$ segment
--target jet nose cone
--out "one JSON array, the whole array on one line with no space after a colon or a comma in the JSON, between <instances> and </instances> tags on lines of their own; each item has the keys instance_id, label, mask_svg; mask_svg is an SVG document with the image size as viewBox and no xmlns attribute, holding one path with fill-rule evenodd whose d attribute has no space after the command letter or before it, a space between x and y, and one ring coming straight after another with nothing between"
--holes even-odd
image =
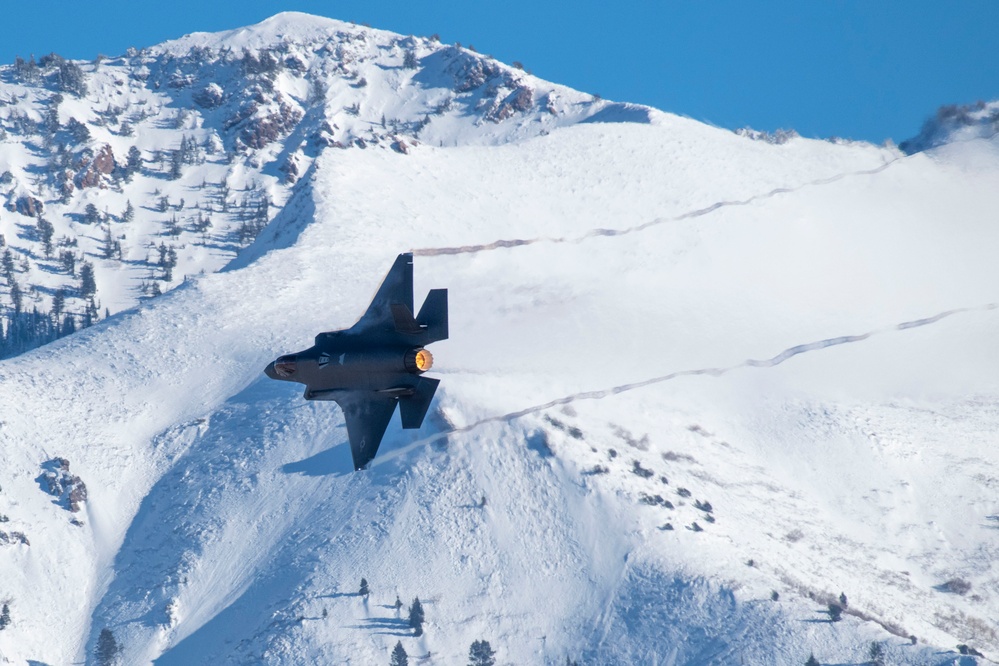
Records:
<instances>
[{"instance_id":1,"label":"jet nose cone","mask_svg":"<svg viewBox=\"0 0 999 666\"><path fill-rule=\"evenodd\" d=\"M265 375L272 379L279 379L274 369L274 362L271 362L265 367L264 372Z\"/></svg>"}]
</instances>

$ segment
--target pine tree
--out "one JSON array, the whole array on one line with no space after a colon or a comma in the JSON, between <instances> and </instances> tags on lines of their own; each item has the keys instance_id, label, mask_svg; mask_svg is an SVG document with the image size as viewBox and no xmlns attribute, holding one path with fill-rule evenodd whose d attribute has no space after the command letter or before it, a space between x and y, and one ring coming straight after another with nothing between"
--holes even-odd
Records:
<instances>
[{"instance_id":1,"label":"pine tree","mask_svg":"<svg viewBox=\"0 0 999 666\"><path fill-rule=\"evenodd\" d=\"M871 643L869 650L869 655L871 666L885 666L886 662L885 658L886 658L884 647L881 643L875 641Z\"/></svg>"},{"instance_id":2,"label":"pine tree","mask_svg":"<svg viewBox=\"0 0 999 666\"><path fill-rule=\"evenodd\" d=\"M370 592L368 584L367 579L362 577L359 588L359 595L364 596L368 596Z\"/></svg>"},{"instance_id":3,"label":"pine tree","mask_svg":"<svg viewBox=\"0 0 999 666\"><path fill-rule=\"evenodd\" d=\"M58 69L56 80L61 90L72 93L78 97L84 97L87 93L87 88L83 71L79 66L72 62L60 58L57 62Z\"/></svg>"},{"instance_id":4,"label":"pine tree","mask_svg":"<svg viewBox=\"0 0 999 666\"><path fill-rule=\"evenodd\" d=\"M137 173L141 170L143 160L142 159L140 150L136 146L132 145L127 153L125 169L125 178L128 182Z\"/></svg>"},{"instance_id":5,"label":"pine tree","mask_svg":"<svg viewBox=\"0 0 999 666\"><path fill-rule=\"evenodd\" d=\"M51 312L53 320L57 325L60 320L65 307L65 290L60 288L53 294L52 308Z\"/></svg>"},{"instance_id":6,"label":"pine tree","mask_svg":"<svg viewBox=\"0 0 999 666\"><path fill-rule=\"evenodd\" d=\"M175 150L170 152L170 165L169 178L172 180L176 180L181 177L183 169L183 155L181 150Z\"/></svg>"},{"instance_id":7,"label":"pine tree","mask_svg":"<svg viewBox=\"0 0 999 666\"><path fill-rule=\"evenodd\" d=\"M398 641L392 652L390 666L408 666L408 656L400 641Z\"/></svg>"},{"instance_id":8,"label":"pine tree","mask_svg":"<svg viewBox=\"0 0 999 666\"><path fill-rule=\"evenodd\" d=\"M96 207L93 203L88 203L85 208L84 217L84 222L88 224L95 224L100 221L100 214Z\"/></svg>"},{"instance_id":9,"label":"pine tree","mask_svg":"<svg viewBox=\"0 0 999 666\"><path fill-rule=\"evenodd\" d=\"M424 610L418 597L414 599L414 600L411 606L409 616L409 626L413 628L415 637L423 634L422 626L425 620Z\"/></svg>"},{"instance_id":10,"label":"pine tree","mask_svg":"<svg viewBox=\"0 0 999 666\"><path fill-rule=\"evenodd\" d=\"M0 630L4 629L11 624L11 619L9 605L8 603L4 603L0 612Z\"/></svg>"},{"instance_id":11,"label":"pine tree","mask_svg":"<svg viewBox=\"0 0 999 666\"><path fill-rule=\"evenodd\" d=\"M66 128L75 143L80 144L88 142L91 138L91 134L87 126L79 121L75 118L70 118L66 125Z\"/></svg>"},{"instance_id":12,"label":"pine tree","mask_svg":"<svg viewBox=\"0 0 999 666\"><path fill-rule=\"evenodd\" d=\"M488 641L483 640L479 640L472 643L469 654L469 666L495 666L495 652L491 647Z\"/></svg>"},{"instance_id":13,"label":"pine tree","mask_svg":"<svg viewBox=\"0 0 999 666\"><path fill-rule=\"evenodd\" d=\"M94 274L93 265L88 262L82 262L80 269L80 296L85 299L93 297L97 290Z\"/></svg>"},{"instance_id":14,"label":"pine tree","mask_svg":"<svg viewBox=\"0 0 999 666\"><path fill-rule=\"evenodd\" d=\"M119 660L121 648L115 639L110 629L104 628L100 633L95 653L97 663L101 666L112 666L119 663Z\"/></svg>"},{"instance_id":15,"label":"pine tree","mask_svg":"<svg viewBox=\"0 0 999 666\"><path fill-rule=\"evenodd\" d=\"M8 283L13 279L14 269L14 260L10 249L6 249L0 259L0 270L2 270L4 276Z\"/></svg>"},{"instance_id":16,"label":"pine tree","mask_svg":"<svg viewBox=\"0 0 999 666\"><path fill-rule=\"evenodd\" d=\"M86 328L91 326L98 321L99 317L97 306L93 298L91 298L86 305L83 318L82 326Z\"/></svg>"},{"instance_id":17,"label":"pine tree","mask_svg":"<svg viewBox=\"0 0 999 666\"><path fill-rule=\"evenodd\" d=\"M128 223L134 221L135 211L134 206L132 205L130 200L128 199L126 207L121 217L123 223Z\"/></svg>"},{"instance_id":18,"label":"pine tree","mask_svg":"<svg viewBox=\"0 0 999 666\"><path fill-rule=\"evenodd\" d=\"M164 233L169 236L176 238L181 232L176 215L174 215L164 223Z\"/></svg>"},{"instance_id":19,"label":"pine tree","mask_svg":"<svg viewBox=\"0 0 999 666\"><path fill-rule=\"evenodd\" d=\"M102 254L105 259L109 259L113 258L118 254L119 246L113 237L110 225L105 228L105 233L103 241Z\"/></svg>"},{"instance_id":20,"label":"pine tree","mask_svg":"<svg viewBox=\"0 0 999 666\"><path fill-rule=\"evenodd\" d=\"M810 655L809 659L805 662L805 666L820 666L820 664L814 656L814 654L810 654Z\"/></svg>"},{"instance_id":21,"label":"pine tree","mask_svg":"<svg viewBox=\"0 0 999 666\"><path fill-rule=\"evenodd\" d=\"M8 281L10 285L10 295L15 313L20 313L23 305L23 295L18 282L15 278L10 278Z\"/></svg>"},{"instance_id":22,"label":"pine tree","mask_svg":"<svg viewBox=\"0 0 999 666\"><path fill-rule=\"evenodd\" d=\"M847 596L842 591L839 597L839 603L843 608L847 608L848 607L848 603Z\"/></svg>"},{"instance_id":23,"label":"pine tree","mask_svg":"<svg viewBox=\"0 0 999 666\"><path fill-rule=\"evenodd\" d=\"M36 227L39 235L39 239L42 241L44 254L47 259L51 257L53 249L52 240L54 233L54 227L50 222L39 216L36 222Z\"/></svg>"},{"instance_id":24,"label":"pine tree","mask_svg":"<svg viewBox=\"0 0 999 666\"><path fill-rule=\"evenodd\" d=\"M59 259L63 269L66 273L74 277L76 273L76 256L72 251L64 250L60 252Z\"/></svg>"},{"instance_id":25,"label":"pine tree","mask_svg":"<svg viewBox=\"0 0 999 666\"><path fill-rule=\"evenodd\" d=\"M830 622L837 622L841 620L842 611L842 607L837 604L831 603L828 606L828 612L830 616Z\"/></svg>"}]
</instances>

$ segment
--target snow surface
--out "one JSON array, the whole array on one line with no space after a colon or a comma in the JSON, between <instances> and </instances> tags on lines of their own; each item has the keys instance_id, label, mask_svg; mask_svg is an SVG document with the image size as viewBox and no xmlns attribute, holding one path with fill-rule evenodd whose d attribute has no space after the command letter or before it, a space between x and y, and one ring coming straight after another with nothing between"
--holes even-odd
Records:
<instances>
[{"instance_id":1,"label":"snow surface","mask_svg":"<svg viewBox=\"0 0 999 666\"><path fill-rule=\"evenodd\" d=\"M489 639L502 664L714 664L802 664L812 651L822 663L865 663L871 641L882 641L893 663L961 663L953 647L963 642L993 657L999 652L999 586L996 581L999 396L997 226L999 142L979 139L904 158L891 149L796 139L777 146L658 112L646 123L585 123L503 141L425 142L408 150L324 150L267 229L222 272L203 275L92 328L0 365L1 530L25 532L31 545L0 545L0 600L9 600L13 624L0 633L0 662L59 664L92 660L99 632L111 627L128 663L385 663L398 640L415 663L462 664L472 640ZM341 415L332 403L307 403L295 387L265 379L261 370L275 355L306 346L317 331L348 327L361 314L396 253L414 250L418 303L429 288L449 288L452 338L433 347L441 388L429 421L416 433L392 424L371 468L354 474ZM78 524L40 488L41 464L64 456L90 491ZM415 639L392 602L419 597L426 607L426 634ZM280 14L263 26L279 34L288 22L326 30L327 22ZM842 622L831 623L825 608L844 592L850 601ZM946 591L947 580L970 583L966 594ZM362 576L372 585L367 599L355 594Z\"/></svg>"}]
</instances>

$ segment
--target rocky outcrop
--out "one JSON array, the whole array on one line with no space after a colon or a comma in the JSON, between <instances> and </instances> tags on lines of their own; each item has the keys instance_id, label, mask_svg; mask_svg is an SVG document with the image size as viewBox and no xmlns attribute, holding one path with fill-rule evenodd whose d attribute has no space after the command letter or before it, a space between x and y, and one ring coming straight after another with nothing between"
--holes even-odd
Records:
<instances>
[{"instance_id":1,"label":"rocky outcrop","mask_svg":"<svg viewBox=\"0 0 999 666\"><path fill-rule=\"evenodd\" d=\"M56 498L56 502L68 510L75 513L79 511L82 503L87 500L87 489L80 477L70 473L68 460L64 458L54 458L42 464L43 472L36 480L44 491Z\"/></svg>"},{"instance_id":2,"label":"rocky outcrop","mask_svg":"<svg viewBox=\"0 0 999 666\"><path fill-rule=\"evenodd\" d=\"M109 144L104 144L93 157L86 161L74 180L77 186L82 189L94 187L107 188L107 179L115 170L115 161L112 149Z\"/></svg>"},{"instance_id":3,"label":"rocky outcrop","mask_svg":"<svg viewBox=\"0 0 999 666\"><path fill-rule=\"evenodd\" d=\"M26 216L33 217L37 217L42 214L44 207L43 203L39 200L29 195L22 195L7 204L8 210L19 213Z\"/></svg>"}]
</instances>

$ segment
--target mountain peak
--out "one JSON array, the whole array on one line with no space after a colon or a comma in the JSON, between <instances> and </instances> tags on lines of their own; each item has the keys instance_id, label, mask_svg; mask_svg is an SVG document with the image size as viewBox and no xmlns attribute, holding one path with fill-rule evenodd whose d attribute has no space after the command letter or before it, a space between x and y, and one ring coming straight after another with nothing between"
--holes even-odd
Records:
<instances>
[{"instance_id":1,"label":"mountain peak","mask_svg":"<svg viewBox=\"0 0 999 666\"><path fill-rule=\"evenodd\" d=\"M377 33L399 37L394 34L334 19L301 12L288 11L278 13L255 24L217 32L197 32L154 46L153 50L179 55L193 48L228 48L236 50L270 48L283 43L308 43L328 40L338 34Z\"/></svg>"}]
</instances>

